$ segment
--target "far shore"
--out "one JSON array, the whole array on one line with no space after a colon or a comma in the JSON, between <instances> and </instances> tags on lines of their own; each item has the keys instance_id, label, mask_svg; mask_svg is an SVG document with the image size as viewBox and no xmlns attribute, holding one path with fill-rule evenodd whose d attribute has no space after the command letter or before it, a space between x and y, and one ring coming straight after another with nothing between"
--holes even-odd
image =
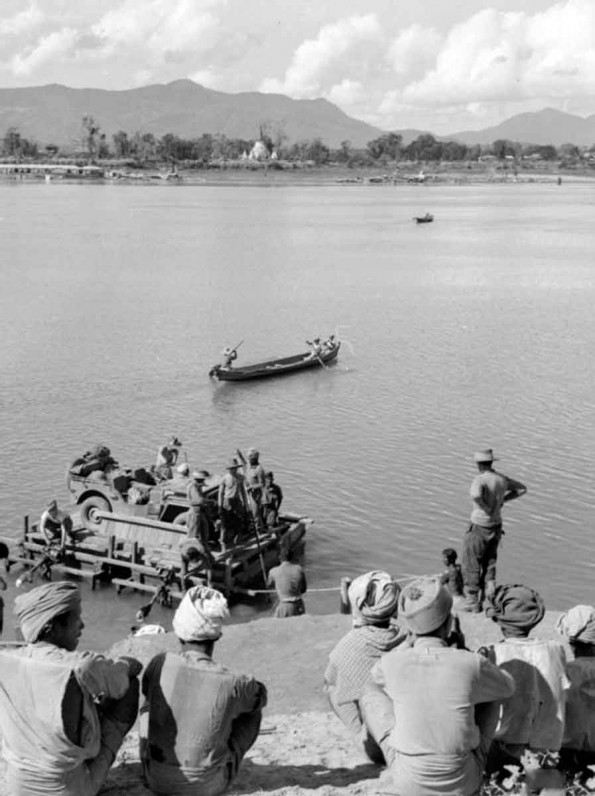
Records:
<instances>
[{"instance_id":1,"label":"far shore","mask_svg":"<svg viewBox=\"0 0 595 796\"><path fill-rule=\"evenodd\" d=\"M329 653L336 643L351 627L351 616L337 615L305 616L282 620L268 618L226 627L223 638L216 644L214 658L235 672L250 674L267 684L269 698L260 736L243 763L239 776L229 792L241 796L311 796L313 790L321 796L343 795L366 796L391 793L390 780L382 769L371 764L353 744L339 720L330 712L323 686L323 679ZM104 787L100 793L112 796L151 796L142 783L138 749L138 734L136 727L128 736ZM110 655L134 655L145 665L158 652L178 649L178 641L172 633L125 639L112 647ZM468 647L474 649L500 640L499 628L482 615L462 614L460 618ZM539 638L559 638L555 631L556 612L548 612L543 622L531 634ZM0 795L9 796L4 786L4 766L0 762Z\"/></svg>"},{"instance_id":2,"label":"far shore","mask_svg":"<svg viewBox=\"0 0 595 796\"><path fill-rule=\"evenodd\" d=\"M151 164L141 167L103 161L91 166L78 162L27 164L29 163L0 164L0 182L7 183L29 182L66 183L79 182L99 184L188 186L317 186L338 185L349 188L361 186L378 187L386 186L398 188L417 186L432 187L495 184L542 184L577 183L595 180L595 169L586 166L574 169L564 168L557 164L519 164L515 166L497 163L405 163L380 165L376 167L348 167L342 164L318 165L310 163L256 163L221 162L190 168L180 165L173 170L167 163Z\"/></svg>"}]
</instances>

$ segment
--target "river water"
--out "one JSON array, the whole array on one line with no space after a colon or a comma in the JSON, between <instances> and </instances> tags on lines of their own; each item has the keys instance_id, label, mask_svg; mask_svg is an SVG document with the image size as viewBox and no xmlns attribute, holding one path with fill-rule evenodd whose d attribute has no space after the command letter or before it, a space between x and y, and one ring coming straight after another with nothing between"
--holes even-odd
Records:
<instances>
[{"instance_id":1,"label":"river water","mask_svg":"<svg viewBox=\"0 0 595 796\"><path fill-rule=\"evenodd\" d=\"M539 590L551 608L595 601L593 539L595 448L594 348L595 336L595 183L452 186L144 186L7 183L0 185L0 439L0 534L17 534L25 513L37 516L51 495L66 501L64 474L68 462L97 442L107 444L121 464L152 464L157 447L174 432L182 438L191 463L219 472L236 449L255 445L285 491L286 508L306 513L316 520L307 543L307 571L311 588L336 587L341 576L383 567L396 575L439 571L442 547L460 547L469 516L473 450L494 447L499 469L528 485L528 496L505 507L505 535L499 562L499 580L521 581ZM302 351L305 338L337 332L344 342L336 367L253 384L216 384L206 376L225 345L242 342L238 364ZM89 622L82 642L100 647L128 630L142 596L116 597L104 590L85 603ZM307 606L312 613L337 610L336 593L311 594ZM433 211L434 224L416 226L411 216ZM170 614L157 611L152 617L167 622Z\"/></svg>"}]
</instances>

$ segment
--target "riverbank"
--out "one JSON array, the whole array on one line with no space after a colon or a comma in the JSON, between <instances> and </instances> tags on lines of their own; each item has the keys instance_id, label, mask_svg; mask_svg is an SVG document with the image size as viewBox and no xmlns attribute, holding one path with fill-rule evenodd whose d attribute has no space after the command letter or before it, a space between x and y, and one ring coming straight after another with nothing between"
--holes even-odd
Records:
<instances>
[{"instance_id":1,"label":"riverbank","mask_svg":"<svg viewBox=\"0 0 595 796\"><path fill-rule=\"evenodd\" d=\"M522 162L518 164L497 161L460 163L404 163L373 166L350 167L343 164L318 165L308 162L246 162L222 161L200 166L179 165L174 173L167 164L153 164L144 166L106 162L91 166L78 163L0 164L0 181L7 182L29 181L53 183L90 182L98 184L126 184L181 186L196 185L267 186L340 185L351 186L470 185L513 183L549 183L590 181L595 179L595 169L587 165L570 168L556 162L548 163Z\"/></svg>"},{"instance_id":2,"label":"riverbank","mask_svg":"<svg viewBox=\"0 0 595 796\"><path fill-rule=\"evenodd\" d=\"M391 793L390 782L380 768L371 764L353 745L341 723L329 710L323 686L323 677L330 651L351 626L351 617L342 615L306 616L285 620L263 619L240 625L229 626L215 649L215 658L234 671L250 674L266 683L270 699L264 715L262 732L243 764L239 776L230 792L239 796L257 793L269 796L307 796L314 791L320 796L342 795L365 796ZM138 734L135 728L128 736L101 793L113 796L148 796L151 792L142 785L138 748ZM115 645L109 653L134 655L145 664L159 651L177 649L178 643L172 633L127 639ZM471 649L500 640L498 627L481 615L462 614L461 621L468 645ZM532 635L542 638L557 638L554 627L558 614L550 611ZM3 787L3 763L0 769L0 795L10 796Z\"/></svg>"}]
</instances>

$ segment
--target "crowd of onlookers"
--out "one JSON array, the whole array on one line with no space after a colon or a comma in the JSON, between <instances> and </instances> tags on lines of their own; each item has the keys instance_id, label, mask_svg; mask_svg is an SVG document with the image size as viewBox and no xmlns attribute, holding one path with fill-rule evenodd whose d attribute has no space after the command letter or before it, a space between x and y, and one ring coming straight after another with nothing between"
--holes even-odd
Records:
<instances>
[{"instance_id":1,"label":"crowd of onlookers","mask_svg":"<svg viewBox=\"0 0 595 796\"><path fill-rule=\"evenodd\" d=\"M395 794L403 796L474 796L487 783L505 793L509 782L523 782L526 794L562 794L568 777L587 783L595 760L595 607L579 605L561 615L556 624L561 638L547 641L530 635L546 614L540 594L523 585L497 585L487 604L485 621L495 621L503 640L475 651L468 650L453 604L453 596L443 576L420 577L402 588L386 571L372 571L353 579L348 592L353 627L331 651L323 679L330 704L356 745L376 764L389 768ZM99 791L122 743L137 718L140 698L140 753L145 784L156 794L220 795L230 786L247 751L256 741L267 696L266 686L251 677L232 673L212 658L228 612L227 600L215 589L198 586L188 589L172 619L180 650L157 654L144 669L134 658L111 658L76 650L83 626L79 589L69 581L42 585L16 597L14 608L25 643L0 650L0 732L7 773L7 792L14 796L91 796Z\"/></svg>"}]
</instances>

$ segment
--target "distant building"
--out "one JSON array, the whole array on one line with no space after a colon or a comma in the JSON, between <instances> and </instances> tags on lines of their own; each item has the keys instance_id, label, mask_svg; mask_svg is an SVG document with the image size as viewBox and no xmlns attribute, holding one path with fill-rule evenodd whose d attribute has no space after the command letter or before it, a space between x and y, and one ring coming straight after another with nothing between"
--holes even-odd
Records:
<instances>
[{"instance_id":1,"label":"distant building","mask_svg":"<svg viewBox=\"0 0 595 796\"><path fill-rule=\"evenodd\" d=\"M261 161L269 159L269 152L266 146L263 141L257 140L254 144L248 156L250 160L254 160Z\"/></svg>"}]
</instances>

